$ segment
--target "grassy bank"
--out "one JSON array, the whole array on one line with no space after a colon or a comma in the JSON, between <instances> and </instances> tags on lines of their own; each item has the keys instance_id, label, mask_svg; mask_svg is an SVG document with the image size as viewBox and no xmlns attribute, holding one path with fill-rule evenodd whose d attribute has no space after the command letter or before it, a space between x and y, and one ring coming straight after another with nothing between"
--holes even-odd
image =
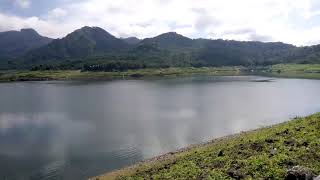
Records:
<instances>
[{"instance_id":1,"label":"grassy bank","mask_svg":"<svg viewBox=\"0 0 320 180\"><path fill-rule=\"evenodd\" d=\"M288 169L298 165L309 169L315 174L320 175L320 113L317 114L303 118L296 118L288 122L252 131L242 133L214 140L208 143L191 147L174 153L170 153L138 164L130 167L93 178L91 180L124 179L234 179L284 179Z\"/></svg>"},{"instance_id":2,"label":"grassy bank","mask_svg":"<svg viewBox=\"0 0 320 180\"><path fill-rule=\"evenodd\" d=\"M320 65L315 64L311 65L295 64L281 64L277 65L254 68L253 72L251 72L251 68L239 67L203 67L199 68L187 67L167 68L151 69L147 69L131 70L123 72L82 72L79 70L71 70L49 71L0 71L0 82L17 81L30 81L53 80L97 80L120 79L146 78L151 77L159 77L186 76L194 74L213 75L221 76L226 75L243 75L247 74L256 75L261 75L277 77L293 78L297 78L320 79Z\"/></svg>"},{"instance_id":3,"label":"grassy bank","mask_svg":"<svg viewBox=\"0 0 320 180\"><path fill-rule=\"evenodd\" d=\"M263 75L271 76L276 77L295 78L315 79L320 79L320 64L277 64L279 65L275 65L267 67L262 67L260 71L259 69L258 72L262 72Z\"/></svg>"},{"instance_id":4,"label":"grassy bank","mask_svg":"<svg viewBox=\"0 0 320 180\"><path fill-rule=\"evenodd\" d=\"M94 80L117 79L127 79L147 77L152 77L175 76L182 76L195 74L218 75L239 75L242 71L243 67L220 67L218 68L212 67L194 68L191 67L187 68L176 68L154 69L149 69L131 70L124 72L86 72L65 70L63 71L4 71L0 72L0 81L4 82L9 81L28 81L51 80Z\"/></svg>"}]
</instances>

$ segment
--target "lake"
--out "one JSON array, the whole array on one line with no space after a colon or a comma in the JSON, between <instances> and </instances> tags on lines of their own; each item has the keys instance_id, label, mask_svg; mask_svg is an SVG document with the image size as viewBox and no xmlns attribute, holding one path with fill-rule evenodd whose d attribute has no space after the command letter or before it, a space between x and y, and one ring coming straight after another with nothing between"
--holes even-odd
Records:
<instances>
[{"instance_id":1,"label":"lake","mask_svg":"<svg viewBox=\"0 0 320 180\"><path fill-rule=\"evenodd\" d=\"M219 137L242 131L282 122L297 116L303 116L320 111L320 80L270 78L254 76L219 77L209 76L193 76L176 78L141 80L127 80L88 82L74 81L26 82L0 83L0 179L12 180L28 179L32 180L53 179L83 179L129 165L141 160L149 158L193 144L207 141Z\"/></svg>"}]
</instances>

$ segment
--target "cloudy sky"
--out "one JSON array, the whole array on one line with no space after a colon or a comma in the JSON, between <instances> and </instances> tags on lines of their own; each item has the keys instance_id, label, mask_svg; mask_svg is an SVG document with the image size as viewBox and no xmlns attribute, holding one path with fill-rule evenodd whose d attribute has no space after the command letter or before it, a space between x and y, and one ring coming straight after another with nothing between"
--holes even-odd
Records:
<instances>
[{"instance_id":1,"label":"cloudy sky","mask_svg":"<svg viewBox=\"0 0 320 180\"><path fill-rule=\"evenodd\" d=\"M43 35L54 38L60 38L76 29L86 25L91 26L99 26L118 37L124 37L135 36L140 38L151 37L165 32L174 31L192 38L216 38L240 40L280 41L297 45L308 45L320 43L320 0L314 0L198 0L49 0L0 0L0 31L14 30L18 30L22 28L33 28Z\"/></svg>"}]
</instances>

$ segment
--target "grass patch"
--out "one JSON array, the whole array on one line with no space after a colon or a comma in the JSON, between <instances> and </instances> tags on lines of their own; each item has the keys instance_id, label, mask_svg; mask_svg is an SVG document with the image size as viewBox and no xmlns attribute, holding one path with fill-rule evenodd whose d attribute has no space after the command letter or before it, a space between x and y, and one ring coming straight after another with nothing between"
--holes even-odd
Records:
<instances>
[{"instance_id":1,"label":"grass patch","mask_svg":"<svg viewBox=\"0 0 320 180\"><path fill-rule=\"evenodd\" d=\"M296 118L291 121L277 125L213 140L212 142L188 148L175 153L170 153L138 164L130 167L103 175L92 179L100 180L111 179L125 179L129 180L148 179L284 179L288 169L298 165L309 169L315 174L320 175L320 113L314 115L303 118Z\"/></svg>"},{"instance_id":2,"label":"grass patch","mask_svg":"<svg viewBox=\"0 0 320 180\"><path fill-rule=\"evenodd\" d=\"M268 75L276 77L295 78L317 79L320 79L320 64L277 64L279 65L274 65L269 67L262 71L264 73L267 75Z\"/></svg>"},{"instance_id":3,"label":"grass patch","mask_svg":"<svg viewBox=\"0 0 320 180\"><path fill-rule=\"evenodd\" d=\"M161 77L165 77L186 76L196 74L219 76L248 75L260 75L276 77L295 78L320 79L320 64L279 64L274 66L258 67L254 68L255 72L250 72L251 68L239 67L203 67L199 68L189 67L178 67L166 68L148 69L130 70L123 72L82 72L79 70L70 70L48 71L0 71L0 82L17 81L31 81L54 80L98 80L121 79L134 79L138 78Z\"/></svg>"},{"instance_id":4,"label":"grass patch","mask_svg":"<svg viewBox=\"0 0 320 180\"><path fill-rule=\"evenodd\" d=\"M218 75L240 75L242 67L221 67L217 68L213 67L206 67L200 68L186 67L184 68L175 68L153 69L149 69L131 70L123 72L81 72L80 70L74 71L76 70L46 71L4 71L0 72L0 81L6 82L9 81L30 81L53 80L94 80L117 79L128 79L146 77L152 77L175 76L182 76L195 74Z\"/></svg>"}]
</instances>

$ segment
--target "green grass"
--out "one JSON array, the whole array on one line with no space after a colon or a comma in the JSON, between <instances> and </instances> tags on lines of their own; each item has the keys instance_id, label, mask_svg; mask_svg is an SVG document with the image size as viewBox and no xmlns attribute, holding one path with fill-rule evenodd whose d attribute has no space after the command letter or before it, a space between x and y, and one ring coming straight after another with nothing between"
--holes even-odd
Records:
<instances>
[{"instance_id":1,"label":"green grass","mask_svg":"<svg viewBox=\"0 0 320 180\"><path fill-rule=\"evenodd\" d=\"M241 71L242 67L222 67L216 68L212 67L194 68L190 67L188 68L176 68L154 69L149 69L131 70L124 72L85 72L68 70L60 71L4 71L0 72L0 81L26 81L49 80L93 80L116 79L124 78L127 79L140 77L149 77L178 76L182 76L194 74L221 75L239 75Z\"/></svg>"},{"instance_id":2,"label":"green grass","mask_svg":"<svg viewBox=\"0 0 320 180\"><path fill-rule=\"evenodd\" d=\"M310 169L314 174L319 175L320 171L320 113L304 118L296 118L291 121L269 127L217 139L205 144L191 147L176 153L171 153L130 167L93 178L101 180L110 179L125 179L129 180L148 179L238 179L284 179L288 169L298 165Z\"/></svg>"},{"instance_id":3,"label":"green grass","mask_svg":"<svg viewBox=\"0 0 320 180\"><path fill-rule=\"evenodd\" d=\"M0 82L15 81L29 81L52 80L97 80L120 79L144 78L153 77L163 77L170 76L168 77L179 76L186 76L194 74L215 75L219 76L226 75L244 75L248 73L247 68L243 67L204 67L200 68L186 67L178 67L174 68L169 68L147 69L131 70L124 72L82 72L79 70L71 70L49 71L0 71ZM274 66L261 67L257 68L253 74L277 77L295 78L299 78L320 79L320 64L279 64Z\"/></svg>"},{"instance_id":4,"label":"green grass","mask_svg":"<svg viewBox=\"0 0 320 180\"><path fill-rule=\"evenodd\" d=\"M274 65L270 67L263 71L267 75L273 76L276 77L297 78L316 79L320 79L320 64L277 64L279 65Z\"/></svg>"}]
</instances>

